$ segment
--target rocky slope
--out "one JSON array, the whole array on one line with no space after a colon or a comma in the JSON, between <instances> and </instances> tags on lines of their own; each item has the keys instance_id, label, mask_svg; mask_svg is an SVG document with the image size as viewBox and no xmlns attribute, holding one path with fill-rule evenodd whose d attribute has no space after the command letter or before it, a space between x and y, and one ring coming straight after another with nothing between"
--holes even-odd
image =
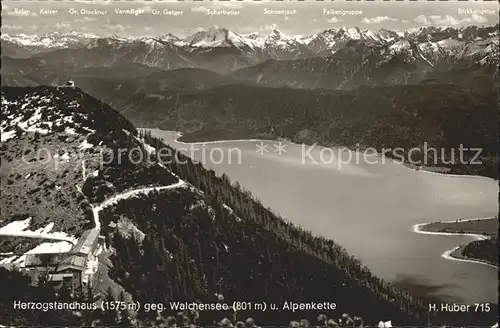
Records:
<instances>
[{"instance_id":1,"label":"rocky slope","mask_svg":"<svg viewBox=\"0 0 500 328\"><path fill-rule=\"evenodd\" d=\"M239 300L276 302L280 304L291 299L305 302L336 299L337 306L335 317L345 312L361 315L369 322L391 319L400 323L423 322L425 309L406 293L375 277L363 266L332 241L317 237L282 220L224 177L220 177L185 158L178 161L156 156L154 147L168 147L147 136L139 136L132 124L107 105L89 96L79 89L38 86L21 88L7 87L2 89L2 116L1 227L24 224L28 217L28 230L65 233L76 238L88 225L95 209L100 208L98 228L110 247L99 258L99 282L94 286L93 293L105 293L110 288L109 298L124 293L136 301L166 303L173 300L184 301L215 302L214 293L222 294L227 304ZM92 311L80 316L70 312L60 316L38 316L32 311L21 313L0 306L1 317L9 323L36 324L110 324L125 323L123 313ZM314 311L292 312L230 311L200 313L198 324L210 324L226 316L253 317L264 324L284 322L300 317L314 318L319 314ZM143 311L126 314L127 320L139 323L160 325L178 311L166 310L160 314ZM24 242L2 238L2 253L29 249ZM10 297L24 299L35 292L18 284ZM2 266L23 266L21 262L3 254ZM51 300L45 288L37 290ZM35 148L26 152L27 146Z\"/></svg>"},{"instance_id":2,"label":"rocky slope","mask_svg":"<svg viewBox=\"0 0 500 328\"><path fill-rule=\"evenodd\" d=\"M233 76L266 84L304 88L348 89L362 85L395 84L404 84L415 83L429 77L437 77L456 71L473 67L485 76L483 83L492 83L499 64L498 41L498 31L494 28L476 28L471 27L460 30L452 29L427 28L402 35L394 32L383 30L378 33L360 31L359 29L329 30L315 36L311 44L319 42L317 46L323 56L316 58L304 58L293 60L270 60L251 67L244 68L232 73ZM459 79L448 81L458 83ZM467 76L461 78L467 81Z\"/></svg>"},{"instance_id":3,"label":"rocky slope","mask_svg":"<svg viewBox=\"0 0 500 328\"><path fill-rule=\"evenodd\" d=\"M136 183L130 178L131 171L144 177L150 176L149 184L156 180L164 181L155 170L142 163L135 166L131 166L129 172L116 173L117 161L124 160L120 165L126 165L130 162L128 158L120 159L110 155L118 146L128 149L141 144L130 136L137 132L132 124L108 106L85 94L78 89L39 86L30 88L2 87L1 136L1 145L0 154L2 161L0 176L2 188L1 202L2 212L0 217L1 227L11 226L5 230L34 231L45 231L52 234L60 233L77 239L85 229L89 229L94 225L91 203L81 191L88 177L103 180L101 190L116 192L132 187ZM22 238L2 238L0 246L1 252L16 252L29 249L30 245L34 246L38 241ZM104 163L104 158L112 158ZM23 259L10 259L14 261Z\"/></svg>"}]
</instances>

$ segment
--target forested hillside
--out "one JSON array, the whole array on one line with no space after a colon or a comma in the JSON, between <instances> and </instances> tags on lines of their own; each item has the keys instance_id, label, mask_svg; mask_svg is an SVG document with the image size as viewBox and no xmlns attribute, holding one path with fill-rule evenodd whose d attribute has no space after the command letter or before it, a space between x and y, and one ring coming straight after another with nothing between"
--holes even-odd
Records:
<instances>
[{"instance_id":1,"label":"forested hillside","mask_svg":"<svg viewBox=\"0 0 500 328\"><path fill-rule=\"evenodd\" d=\"M145 142L155 147L169 147L148 135L138 135L134 127L116 112L77 89L40 87L36 88L12 88L3 91L2 100L7 105L5 115L16 115L18 107L26 109L24 118L31 128L41 129L45 119L55 115L53 124L42 137L44 147L62 147L65 141L73 148L75 141L95 145L96 149L85 149L82 157L70 157L88 162L90 172L95 168L96 152L102 146L104 166L88 175L77 169L73 186L83 182L81 189L85 204L95 205L120 193L147 188L148 192L129 197L118 198L100 213L101 232L110 247L99 258L99 282L93 290L82 291L72 296L66 293L50 294L44 289L25 288L17 273L1 271L17 286L7 299L35 299L47 295L46 299L110 300L116 299L166 303L173 301L215 302L254 301L281 304L286 301L309 302L329 301L337 304L336 310L325 313L328 318L339 318L344 312L359 316L372 325L381 320L391 320L398 325L423 324L429 321L441 322L440 318L430 318L424 301L413 299L410 294L371 274L369 270L332 240L317 237L275 215L240 186L230 182L227 176L220 176L172 150L166 154L176 154L183 157L153 159L154 149ZM32 311L26 313L12 312L9 307L2 306L0 316L4 321L25 324L62 322L67 323L141 324L160 326L172 326L171 314L175 316L177 311L121 313L95 311L79 313L71 311L57 318L40 316ZM234 322L252 317L261 325L285 325L289 322L303 318L313 322L323 311L227 311L218 312L199 312L195 318L186 313L198 326L212 325L227 317ZM33 132L2 125L10 138L3 143L3 155L15 160L18 143L32 136ZM46 107L51 96L56 104L63 101L72 105L71 110ZM75 213L68 222L61 220L57 226L62 230L81 216ZM139 149L133 156L117 157L120 151L130 152L133 148ZM467 318L462 317L455 322L479 320L469 313ZM60 210L62 204L51 202L52 210ZM34 121L29 113L42 113ZM11 174L20 167L10 165ZM493 318L482 318L487 325ZM66 196L70 201L73 194L69 191ZM49 221L39 221L42 227ZM64 119L67 114L76 118ZM19 192L21 202L25 195ZM154 190L154 186L167 188ZM70 180L64 184L71 187Z\"/></svg>"},{"instance_id":2,"label":"forested hillside","mask_svg":"<svg viewBox=\"0 0 500 328\"><path fill-rule=\"evenodd\" d=\"M119 93L103 93L103 100L116 103L122 114L139 126L154 127L184 132L183 141L202 141L247 138L286 138L298 143L347 146L354 148L374 147L379 150L402 148L405 154L413 147L443 149L445 156L430 154L426 166L443 166L451 168L452 172L497 176L497 110L495 92L478 92L451 84L444 84L432 79L417 85L362 87L350 91L330 90L305 90L229 85L202 91L165 91L161 98L150 97L143 93L136 93L124 103L115 98ZM464 152L465 163L460 163L458 152L461 145L466 148L482 148L479 159L483 164L465 164L475 155L474 151ZM412 160L425 164L422 153L414 153ZM451 157L453 152L455 157L454 164Z\"/></svg>"},{"instance_id":3,"label":"forested hillside","mask_svg":"<svg viewBox=\"0 0 500 328\"><path fill-rule=\"evenodd\" d=\"M13 43L6 43L9 51L2 59L2 85L60 84L72 79L87 93L111 105L138 126L160 128L183 131L185 140L204 140L246 138L286 138L299 143L355 147L396 148L430 147L443 148L449 158L430 159L422 166L441 166L461 174L478 174L497 178L498 159L497 155L498 25L481 27L471 26L463 29L428 27L401 35L391 30L362 31L358 28L329 29L317 34L307 42L306 52L301 38L290 38L277 31L272 32L263 49L255 48L255 40L240 36L224 28L198 32L185 40L169 35L157 38L122 39L113 37L88 40L88 47L57 49L40 53L28 58L13 55ZM467 148L483 148L478 160L483 164L449 164L453 147L456 151L462 145ZM467 153L465 163L475 155ZM283 41L288 47L278 50Z\"/></svg>"},{"instance_id":4,"label":"forested hillside","mask_svg":"<svg viewBox=\"0 0 500 328\"><path fill-rule=\"evenodd\" d=\"M332 301L338 304L337 312L355 313L368 321L377 321L381 316L400 322L426 322L427 316L423 303L412 299L409 294L372 275L360 262L346 253L345 249L330 240L313 236L308 232L282 220L237 185L233 186L227 177L218 178L213 171L209 171L183 157L178 161L162 157L161 162L178 177L191 184L191 187L151 193L144 197L122 200L101 214L104 233L115 250L110 259L113 264L109 274L139 302L166 302L171 300L209 302L215 300L214 293L222 294L227 302L264 300L269 303L281 304L288 300L311 302ZM269 312L250 311L237 315L250 316L266 324L291 320L297 316L311 319L319 314L309 311L294 313L287 311ZM231 311L224 313L201 312L200 321L211 323L219 317L235 315ZM156 315L149 313L139 313L141 320L153 320ZM367 304L364 311L359 312L360 299ZM89 187L97 181L92 179L87 182L86 190L95 190ZM149 136L142 136L149 142L159 144ZM87 198L95 197L95 193L88 193Z\"/></svg>"},{"instance_id":5,"label":"forested hillside","mask_svg":"<svg viewBox=\"0 0 500 328\"><path fill-rule=\"evenodd\" d=\"M157 162L144 161L153 149L142 142L143 137L157 147L159 143L148 136L139 136L132 125L115 111L77 89L67 88L36 87L32 88L9 88L2 91L2 115L14 118L9 125L2 125L10 139L3 139L3 156L10 158L9 173L40 167L36 160L19 165L13 165L22 154L18 149L19 145L38 131L44 147L49 150L82 145L94 145L80 148L80 153L72 153L64 163L74 165L75 172L64 179L65 199L69 201L82 196L83 213L75 212L67 216L55 217L54 213L64 210L65 204L46 197L42 206L51 208L46 215L37 215L34 229L47 226L53 220L58 231L79 235L78 223L98 204L118 194L133 190L149 190L133 196L118 198L99 213L100 226L110 248L99 257L99 281L91 293L115 298L121 293L141 302L197 301L213 302L215 293L224 295L226 302L263 300L280 304L285 301L327 301L337 303L337 308L326 315L338 317L345 312L363 317L367 321L392 320L401 324L424 323L428 319L423 303L413 299L409 294L372 275L369 270L333 241L318 237L279 218L238 186L233 186L227 177L218 178L213 171L209 171L185 158L181 161L173 161L167 166ZM320 312L294 312L285 310L273 312L254 311L245 313L200 313L200 324L210 325L224 317L236 315L241 321L249 316L266 325L282 324L305 317L312 321ZM53 325L57 318L43 319L31 311L24 316L18 312L9 313L9 307L3 306L0 318L20 324L33 324L38 321ZM12 297L39 299L32 294L46 295L45 291L22 287L22 282L9 273L3 273L17 284ZM148 325L157 321L156 314L139 311L138 320ZM60 168L47 165L42 172L56 182ZM104 318L85 318L85 320L104 320L109 324L119 321L112 312ZM28 195L19 188L17 202L21 203ZM22 106L24 124L15 125ZM163 311L162 321L177 311ZM68 322L78 322L73 313L68 313ZM46 298L71 297L64 293ZM72 297L83 297L89 293L82 291ZM135 314L131 313L126 315L135 321ZM141 156L144 160L137 162L133 160ZM153 190L154 186L169 188ZM120 152L128 154L119 159ZM8 217L6 223L16 218Z\"/></svg>"},{"instance_id":6,"label":"forested hillside","mask_svg":"<svg viewBox=\"0 0 500 328\"><path fill-rule=\"evenodd\" d=\"M499 242L498 237L493 237L493 238L485 240L474 241L468 244L464 247L462 251L462 255L469 258L482 260L495 265L498 266L499 262L498 258Z\"/></svg>"}]
</instances>

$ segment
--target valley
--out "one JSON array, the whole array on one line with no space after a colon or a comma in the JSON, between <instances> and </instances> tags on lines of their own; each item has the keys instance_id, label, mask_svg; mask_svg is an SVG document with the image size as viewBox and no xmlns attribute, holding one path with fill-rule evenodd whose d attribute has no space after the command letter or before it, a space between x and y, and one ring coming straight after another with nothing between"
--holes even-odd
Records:
<instances>
[{"instance_id":1,"label":"valley","mask_svg":"<svg viewBox=\"0 0 500 328\"><path fill-rule=\"evenodd\" d=\"M109 279L121 287L122 299L129 298L143 302L154 300L161 302L169 299L211 301L215 292L223 295L228 300L266 298L280 303L287 294L302 300L330 300L331 294L340 297L338 311L355 313L375 322L380 316L402 321L425 320L423 305L404 292L372 275L369 270L331 240L316 237L301 228L284 221L227 179L217 178L213 172L189 161L173 162L166 166L160 162L134 161L135 156L120 158L116 152L139 147L144 156L153 152L154 140L144 143L134 127L116 111L76 88L38 87L2 88L2 115L11 116L10 125L1 126L10 138L3 142L2 158L10 163L2 172L2 179L22 168L26 170L39 166L37 161L21 162L22 152L11 152L22 145L25 139L44 141L56 139L74 146L74 138L87 141L78 156L74 153L66 157L85 161L74 166L75 179L60 186L69 189L81 190L84 213L72 215L73 220L52 222L54 217L37 213L35 207L27 208L13 206L24 199L24 195L6 198L2 192L2 208L9 201L16 215L2 218L2 227L18 222L18 218L34 217L37 226L54 231L66 231L64 227L79 221L86 215L92 220L99 220L103 238L110 247L107 261L94 267L107 266L108 278L97 272L98 279ZM168 321L168 312L157 318L155 313L140 312L133 316L116 317L119 313L89 312L79 320L72 311L60 313L58 318L11 310L9 302L1 303L0 310L9 323L42 322L46 324L84 322L109 324L131 320L137 322ZM2 294L2 300L21 299L70 300L75 297L83 301L101 294L99 301L112 299L114 292L107 290L94 290L88 295L84 289L70 294L60 290L55 295L48 281L42 279L35 283L17 283L9 294ZM313 317L316 313L267 313L251 312L241 314L266 322L286 321L298 316ZM26 109L35 110L41 114L32 116L14 132L8 132ZM37 175L52 177L71 166L52 166L48 163ZM41 198L45 207L61 207L51 198L42 198L47 189L30 197L37 204ZM202 322L218 321L232 313L200 313ZM0 270L5 280L20 281L24 279L17 270L7 271ZM356 299L363 297L378 312L359 310ZM75 226L71 234L77 237L84 235L84 228ZM45 143L49 154L56 154L57 144ZM48 116L54 122L72 122L68 125L44 123ZM249 268L254 273L242 275L241 267ZM186 188L173 188L183 184L178 177L189 183ZM97 154L103 155L100 167L95 161ZM308 267L314 270L299 270L295 267ZM269 270L269 275L262 275L261 270ZM60 196L72 197L70 191ZM324 272L321 277L311 272ZM23 262L16 265L23 271ZM66 159L66 165L76 164ZM84 174L97 170L98 174ZM378 292L386 295L379 299Z\"/></svg>"},{"instance_id":2,"label":"valley","mask_svg":"<svg viewBox=\"0 0 500 328\"><path fill-rule=\"evenodd\" d=\"M73 46L62 48L56 41L51 49L26 58L19 56L3 56L2 85L59 84L71 79L87 93L111 105L136 125L184 132L186 141L256 138L286 139L294 142L327 146L338 145L353 147L383 149L401 147L406 150L425 145L448 151L447 158L437 159L419 155L415 159L427 163L419 165L442 167L451 173L479 175L497 178L498 156L496 111L498 41L497 26L479 27L470 26L462 29L429 27L406 33L397 33L389 30L363 31L358 28L329 29L306 37L292 37L275 30L267 36L243 36L224 28L201 31L183 39L170 34L154 38L122 38L87 36L76 42L73 35L64 36ZM461 145L482 149L479 159L483 165L447 163ZM229 69L218 67L234 61L236 57L240 61ZM15 43L15 38L3 36L2 43ZM468 153L465 163L475 157ZM23 41L37 44L36 39ZM51 35L57 41L62 36Z\"/></svg>"},{"instance_id":3,"label":"valley","mask_svg":"<svg viewBox=\"0 0 500 328\"><path fill-rule=\"evenodd\" d=\"M108 2L20 2L2 4L1 66L0 159L0 281L10 288L0 288L0 327L41 326L240 328L478 327L497 327L498 297L498 77L499 53L498 21L487 3L468 2L466 10L453 2L231 2ZM485 304L480 311L430 311L432 303L447 309L466 309ZM39 311L23 305L39 304Z\"/></svg>"}]
</instances>

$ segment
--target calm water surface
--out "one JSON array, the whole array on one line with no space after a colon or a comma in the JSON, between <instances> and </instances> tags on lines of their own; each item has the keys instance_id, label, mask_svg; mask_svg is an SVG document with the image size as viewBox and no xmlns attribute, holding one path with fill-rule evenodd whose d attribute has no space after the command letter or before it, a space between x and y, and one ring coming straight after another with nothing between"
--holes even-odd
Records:
<instances>
[{"instance_id":1,"label":"calm water surface","mask_svg":"<svg viewBox=\"0 0 500 328\"><path fill-rule=\"evenodd\" d=\"M497 269L480 264L447 260L440 257L444 252L475 239L469 236L446 236L417 234L412 231L412 225L425 222L494 216L498 213L498 183L491 179L476 177L464 177L448 176L413 170L388 160L385 164L371 164L364 162L345 164L339 169L337 162L316 165L309 159L303 160L307 147L286 142L286 152L280 155L274 152L276 141L262 141L268 151L261 155L256 146L261 141L232 141L225 142L198 144L199 151L194 152L194 159L204 161L201 149L205 149L205 166L213 169L220 174L225 173L234 181L238 181L264 204L287 219L310 230L315 234L330 238L345 247L349 253L360 259L376 274L394 282L409 285L423 285L427 291L450 301L469 303L480 302L497 303L497 290L498 286ZM191 145L175 142L178 133L153 129L151 133L176 148L189 148ZM321 148L317 147L309 153L316 162L320 162ZM209 155L212 150L216 163L224 153L224 161L219 164L210 163ZM242 162L238 163L238 152L228 150L239 148ZM330 157L323 151L323 159L328 162Z\"/></svg>"}]
</instances>

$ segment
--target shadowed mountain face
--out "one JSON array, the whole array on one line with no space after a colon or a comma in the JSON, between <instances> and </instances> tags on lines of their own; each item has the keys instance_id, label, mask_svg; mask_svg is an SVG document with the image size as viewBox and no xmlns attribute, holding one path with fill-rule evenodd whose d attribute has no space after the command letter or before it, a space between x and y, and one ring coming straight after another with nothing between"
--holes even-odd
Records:
<instances>
[{"instance_id":1,"label":"shadowed mountain face","mask_svg":"<svg viewBox=\"0 0 500 328\"><path fill-rule=\"evenodd\" d=\"M329 51L321 50L321 57L290 60L270 60L251 67L244 68L231 73L234 76L271 85L288 86L298 88L350 89L363 85L394 84L405 84L416 83L426 78L443 76L444 81L457 83L468 79L469 73L483 75L482 83L488 84L493 81L494 72L498 72L498 32L493 28L482 28L470 27L462 31L450 28L446 29L426 28L414 33L407 33L403 36L391 31L381 30L376 33L363 33L356 29L347 29L343 32L326 30L314 39L311 44L330 38L335 40ZM451 79L449 72L467 73L460 78ZM466 71L472 67L474 73Z\"/></svg>"},{"instance_id":2,"label":"shadowed mountain face","mask_svg":"<svg viewBox=\"0 0 500 328\"><path fill-rule=\"evenodd\" d=\"M41 87L7 87L2 89L2 214L0 226L29 218L32 231L52 225L50 230L78 237L87 228L97 205L116 196L116 200L99 212L100 231L111 248L100 254L100 282L94 288L93 293L106 293L105 287L111 285L137 301L165 303L173 300L182 301L216 302L214 293L223 294L228 305L238 300L275 302L279 304L292 299L298 302L325 302L335 295L337 311L361 314L368 322L377 322L381 317L404 323L424 322L425 318L423 305L410 298L408 294L375 277L340 246L329 240L317 237L281 219L225 177L220 177L185 158L178 162L165 160L161 166L152 155L149 161L136 161L119 153L136 148L145 156L155 151L148 143L156 147L168 147L148 135L138 135L132 124L111 108L77 89ZM289 321L298 316L313 319L320 313L281 311L274 312L246 311L239 315L250 316L266 324ZM33 316L31 312L22 313L0 306L1 317L19 324L33 324L38 317L38 324L59 324L57 317ZM48 157L59 166L45 159L42 165L37 158L24 162L19 159L23 155L22 146L29 142L33 147L44 148L51 154L65 154ZM30 248L29 242L6 238L0 245L3 252L24 251ZM140 322L147 324L161 320L178 311L166 311L159 316L142 311L137 315ZM199 316L202 323L209 324L226 316L232 315L232 311L219 312L205 311ZM98 312L81 317L73 317L71 323L88 324L94 320L106 320ZM9 297L20 297L26 293L18 284ZM17 259L8 258L9 263L15 263Z\"/></svg>"},{"instance_id":3,"label":"shadowed mountain face","mask_svg":"<svg viewBox=\"0 0 500 328\"><path fill-rule=\"evenodd\" d=\"M182 131L186 141L252 138L286 138L300 143L385 149L422 147L426 144L439 149L482 148L479 165L435 163L451 167L452 172L498 176L497 111L498 27L455 29L427 28L405 33L385 30L363 31L357 28L330 29L309 36L289 36L276 30L264 37L254 34L243 36L226 29L205 30L183 39L170 35L140 38L103 37L71 33L42 36L2 36L2 80L1 205L0 227L28 219L30 231L51 228L76 238L92 226L96 205L119 195L136 192L133 197L119 197L100 212L101 232L110 248L100 258L100 279L94 293L106 293L109 286L142 303L178 301L219 302L214 296L223 294L227 303L242 300L254 302L322 302L335 297L338 312L362 316L370 326L387 317L400 324L425 324L431 318L421 300L439 292L439 286L428 286L423 282L402 279L399 289L376 277L334 241L315 236L281 219L240 187L184 157L180 163L166 159L167 165L119 155L137 148L144 159L155 152L154 147L167 147L160 140L138 133L134 125ZM315 318L320 313L279 311L274 312L250 311L237 315L256 318L261 325L281 325L301 317ZM43 324L47 326L61 324L48 318L20 314L0 305L0 316L19 325ZM41 243L22 239L9 238L0 240L0 252L24 253ZM136 317L145 325L167 326L167 316L176 314L174 310L159 315L142 311ZM199 317L204 326L234 314L230 311L206 312ZM49 149L49 161L39 164L33 150ZM93 318L75 318L63 324L94 325ZM130 326L124 321L100 317L98 324ZM75 81L76 88L55 87L69 80ZM15 300L25 298L24 292L8 296ZM16 255L8 264L23 260ZM26 154L26 144L35 147ZM467 251L477 253L476 245Z\"/></svg>"},{"instance_id":4,"label":"shadowed mountain face","mask_svg":"<svg viewBox=\"0 0 500 328\"><path fill-rule=\"evenodd\" d=\"M88 85L81 86L92 94L100 90L100 99L116 106L121 113L140 126L157 127L162 129L183 131L185 140L195 141L248 138L287 138L297 142L312 144L372 147L384 149L423 147L425 143L430 147L442 148L449 152L458 151L461 145L468 148L482 148L480 159L483 165L467 164L450 165L454 172L482 174L496 177L496 97L494 91L479 85L469 88L430 79L417 84L404 86L387 85L371 87L367 86L345 91L335 90L312 90L253 86L245 84L228 84L206 89L176 89L171 85L167 88L146 89L124 84L118 89L111 83L92 86ZM436 162L429 157L428 162L439 166L443 165L444 158Z\"/></svg>"},{"instance_id":5,"label":"shadowed mountain face","mask_svg":"<svg viewBox=\"0 0 500 328\"><path fill-rule=\"evenodd\" d=\"M494 72L498 72L498 27L470 27L460 29L428 27L412 32L401 33L383 29L376 31L362 31L358 28L329 29L319 33L306 36L288 36L276 30L266 36L255 34L243 36L226 29L213 29L198 32L184 39L168 34L157 37L127 38L112 37L102 38L93 35L57 34L42 37L14 36L1 36L6 49L3 55L2 80L3 85L21 85L52 84L84 76L107 80L115 78L114 84L120 84L123 80L144 77L153 72L183 68L199 68L227 74L237 79L272 86L286 86L296 88L351 89L364 85L397 84L412 84L430 78L478 89L497 83ZM183 79L182 72L190 79L193 71L186 70L177 72L171 79ZM141 79L136 89L150 83ZM220 86L218 77L212 86Z\"/></svg>"},{"instance_id":6,"label":"shadowed mountain face","mask_svg":"<svg viewBox=\"0 0 500 328\"><path fill-rule=\"evenodd\" d=\"M16 58L24 58L29 57L34 54L37 53L31 51L25 47L14 42L7 41L2 39L1 42L2 55L4 56L8 56Z\"/></svg>"},{"instance_id":7,"label":"shadowed mountain face","mask_svg":"<svg viewBox=\"0 0 500 328\"><path fill-rule=\"evenodd\" d=\"M273 86L286 86L297 88L352 89L362 85L399 84L410 84L417 83L427 78L435 78L454 83L467 83L469 77L481 77L481 83L485 86L494 82L494 73L497 69L497 64L493 56L488 57L480 53L460 58L442 53L426 53L424 48L420 48L412 41L402 41L400 45L382 46L369 46L359 41L350 41L348 46L325 58L320 57L294 60L269 60L254 66L245 68L232 72L232 76ZM453 72L461 71L461 76L453 76ZM467 52L465 48L459 51Z\"/></svg>"},{"instance_id":8,"label":"shadowed mountain face","mask_svg":"<svg viewBox=\"0 0 500 328\"><path fill-rule=\"evenodd\" d=\"M81 37L80 46L75 48L74 35L70 37L71 47L40 53L28 58L3 57L2 84L7 85L59 84L71 79L86 92L113 106L137 125L182 130L188 138L283 137L300 142L312 143L373 146L377 148L420 147L424 142L437 147L483 147L483 165L451 168L458 172L477 173L495 176L496 148L491 141L495 133L496 110L495 97L498 82L495 74L498 70L498 33L494 27L469 27L460 29L428 27L412 32L400 33L388 30L362 31L357 28L330 29L310 36L292 37L277 31L263 37L255 34L242 36L226 29L203 30L184 40L171 35L136 39ZM14 43L16 39L10 36L7 42ZM284 88L305 89L298 91ZM222 75L213 71L228 73Z\"/></svg>"},{"instance_id":9,"label":"shadowed mountain face","mask_svg":"<svg viewBox=\"0 0 500 328\"><path fill-rule=\"evenodd\" d=\"M354 147L358 144L365 147L388 148L402 148L422 147L425 142L430 146L458 150L461 144L469 148L479 147L483 149L480 158L483 164L451 167L456 172L481 174L496 176L496 117L495 88L490 71L479 65L438 72L422 63L411 64L407 63L392 64L382 67L354 64L347 66L331 60L327 72L308 70L302 74L284 69L283 74L272 74L273 80L266 85L241 79L239 74L225 76L206 70L191 68L163 71L140 64L115 66L103 68L89 67L73 73L54 74L34 58L22 60L30 65L23 66L24 75L19 75L12 66L3 67L8 72L1 77L9 82L36 84L47 79L59 84L70 78L86 92L111 105L137 125L183 131L189 140L256 137L270 138L283 137L297 142L344 145ZM305 84L336 86L342 84L347 90L290 89L270 86L270 84L286 84L282 79L296 79ZM391 75L381 74L386 70L392 72L396 80L404 79L409 85L391 85L365 86L354 88L354 84L369 84L375 81L363 73L369 71L381 81ZM254 69L282 69L285 62L273 61L259 65ZM316 58L302 61L311 67L315 62L325 63L326 59ZM358 73L347 74L349 68ZM417 73L421 66L426 73Z\"/></svg>"}]
</instances>

